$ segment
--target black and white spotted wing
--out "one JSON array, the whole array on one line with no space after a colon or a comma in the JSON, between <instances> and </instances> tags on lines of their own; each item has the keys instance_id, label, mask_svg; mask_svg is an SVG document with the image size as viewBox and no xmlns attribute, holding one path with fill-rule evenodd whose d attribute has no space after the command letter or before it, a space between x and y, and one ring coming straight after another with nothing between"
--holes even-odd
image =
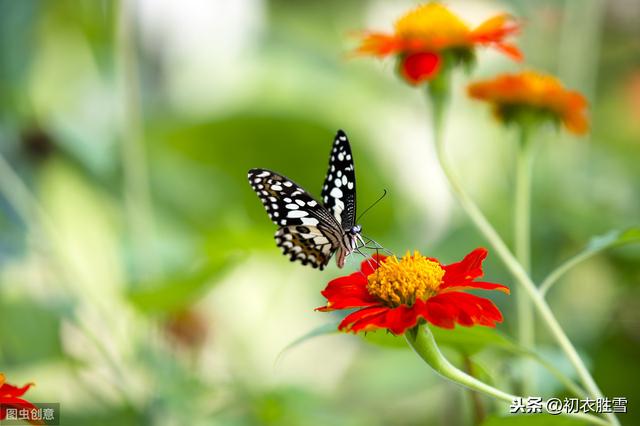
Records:
<instances>
[{"instance_id":1,"label":"black and white spotted wing","mask_svg":"<svg viewBox=\"0 0 640 426\"><path fill-rule=\"evenodd\" d=\"M248 174L249 182L261 200L269 216L273 222L280 226L275 236L277 245L282 248L284 254L289 254L292 261L298 260L305 264L310 264L315 268L323 269L334 252L340 247L343 235L342 229L331 213L307 192L291 180L275 172L264 169L251 169Z\"/></svg>"},{"instance_id":2,"label":"black and white spotted wing","mask_svg":"<svg viewBox=\"0 0 640 426\"><path fill-rule=\"evenodd\" d=\"M329 167L322 190L321 196L325 207L330 210L345 231L351 229L355 224L356 216L356 184L354 167L351 149L347 136L342 130L339 130L334 140L329 163Z\"/></svg>"},{"instance_id":3,"label":"black and white spotted wing","mask_svg":"<svg viewBox=\"0 0 640 426\"><path fill-rule=\"evenodd\" d=\"M361 228L355 225L355 177L352 156L348 141L344 132L338 131L333 144L328 173L322 193L324 205L315 200L308 192L286 177L270 170L262 169L251 169L248 174L250 184L261 200L272 221L280 226L275 236L277 245L283 249L284 254L289 254L292 261L296 260L322 270L327 264L332 255L337 252L336 261L339 268L344 267L344 258L354 250Z\"/></svg>"}]
</instances>

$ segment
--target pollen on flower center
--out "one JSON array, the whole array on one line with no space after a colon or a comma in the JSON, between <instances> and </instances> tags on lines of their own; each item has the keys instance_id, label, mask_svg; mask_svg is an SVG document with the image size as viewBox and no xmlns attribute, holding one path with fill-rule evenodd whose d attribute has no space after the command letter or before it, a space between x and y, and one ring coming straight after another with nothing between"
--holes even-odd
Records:
<instances>
[{"instance_id":1,"label":"pollen on flower center","mask_svg":"<svg viewBox=\"0 0 640 426\"><path fill-rule=\"evenodd\" d=\"M369 275L367 287L368 292L393 307L403 304L411 305L418 299L425 300L436 294L445 272L438 262L426 258L416 251L412 257L409 252L400 260L393 256L388 258L380 264L376 271Z\"/></svg>"}]
</instances>

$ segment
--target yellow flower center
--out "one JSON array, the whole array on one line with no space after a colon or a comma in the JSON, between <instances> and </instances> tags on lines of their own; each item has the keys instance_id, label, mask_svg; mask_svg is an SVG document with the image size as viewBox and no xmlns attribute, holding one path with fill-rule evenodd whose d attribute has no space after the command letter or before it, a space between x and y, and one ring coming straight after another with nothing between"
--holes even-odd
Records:
<instances>
[{"instance_id":1,"label":"yellow flower center","mask_svg":"<svg viewBox=\"0 0 640 426\"><path fill-rule=\"evenodd\" d=\"M396 21L395 26L396 34L401 37L406 38L416 38L421 39L429 44L433 44L432 48L439 48L456 45L465 45L470 31L468 26L454 14L445 7L438 3L429 3L420 6L405 15Z\"/></svg>"},{"instance_id":2,"label":"yellow flower center","mask_svg":"<svg viewBox=\"0 0 640 426\"><path fill-rule=\"evenodd\" d=\"M379 265L377 270L368 276L367 291L377 297L390 306L394 307L404 304L411 305L418 299L425 300L436 294L445 272L438 262L427 259L416 251L412 257L408 251L400 261L394 256L389 257Z\"/></svg>"}]
</instances>

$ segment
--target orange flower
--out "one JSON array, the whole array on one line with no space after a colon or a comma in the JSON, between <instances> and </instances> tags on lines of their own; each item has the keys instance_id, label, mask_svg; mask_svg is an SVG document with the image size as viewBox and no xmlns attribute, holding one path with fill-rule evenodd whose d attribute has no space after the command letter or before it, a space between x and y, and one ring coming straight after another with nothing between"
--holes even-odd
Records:
<instances>
[{"instance_id":1,"label":"orange flower","mask_svg":"<svg viewBox=\"0 0 640 426\"><path fill-rule=\"evenodd\" d=\"M518 61L523 56L517 47L504 41L506 37L517 32L519 27L509 15L503 14L495 16L473 29L440 3L427 3L416 8L396 21L394 34L367 32L363 35L360 46L356 49L358 53L382 57L394 54L399 56L399 72L408 83L417 84L433 79L443 65L443 54L450 52L457 59L463 62L469 62L473 57L473 48L478 45L485 45L494 47Z\"/></svg>"},{"instance_id":2,"label":"orange flower","mask_svg":"<svg viewBox=\"0 0 640 426\"><path fill-rule=\"evenodd\" d=\"M463 292L463 290L497 290L509 294L509 289L505 285L475 280L483 276L482 263L487 255L486 249L478 248L467 255L462 261L445 266L435 259L425 257L416 251L412 257L409 253L399 260L394 256L376 256L362 262L360 271L332 280L321 293L327 300L327 305L316 309L322 311L357 309L346 316L339 325L339 330L356 332L378 329L386 329L397 335L415 326L421 321L426 321L438 327L453 328L456 323L465 326L481 325L493 327L502 320L502 315L496 306L488 299Z\"/></svg>"},{"instance_id":3,"label":"orange flower","mask_svg":"<svg viewBox=\"0 0 640 426\"><path fill-rule=\"evenodd\" d=\"M26 409L27 411L30 423L35 424L44 424L39 420L35 420L31 410L37 410L37 407L21 397L23 396L33 384L31 383L25 385L21 387L19 387L6 383L4 374L0 373L0 422L6 418L8 409L18 409L16 410Z\"/></svg>"},{"instance_id":4,"label":"orange flower","mask_svg":"<svg viewBox=\"0 0 640 426\"><path fill-rule=\"evenodd\" d=\"M518 121L530 117L549 118L562 122L571 133L578 134L585 134L589 128L586 113L587 101L580 93L565 89L557 78L532 71L526 71L516 74L507 74L499 76L494 79L473 83L468 88L469 95L473 98L492 103L496 116L505 122Z\"/></svg>"}]
</instances>

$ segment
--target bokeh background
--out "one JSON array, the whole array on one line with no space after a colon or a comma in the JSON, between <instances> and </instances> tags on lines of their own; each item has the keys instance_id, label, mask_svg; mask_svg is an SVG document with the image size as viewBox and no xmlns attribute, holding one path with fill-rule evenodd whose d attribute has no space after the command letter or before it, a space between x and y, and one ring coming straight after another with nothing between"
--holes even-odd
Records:
<instances>
[{"instance_id":1,"label":"bokeh background","mask_svg":"<svg viewBox=\"0 0 640 426\"><path fill-rule=\"evenodd\" d=\"M330 279L342 274L333 264L323 272L293 264L280 254L273 241L274 228L245 179L250 167L268 167L288 175L318 196L334 132L341 127L350 135L356 163L360 211L387 189L389 195L363 218L364 233L398 254L415 248L446 263L456 261L476 247L486 245L451 197L433 152L428 108L421 93L395 78L393 62L350 57L354 29L386 28L415 1L173 0L101 1L96 0L0 0L0 369L12 383L37 382L28 395L34 402L61 402L63 424L250 425L473 425L473 397L462 389L439 378L409 350L388 336L366 339L354 335L324 334L284 349L311 330L326 331L339 316L312 311L324 302L319 292ZM510 11L526 24L519 41L529 67L557 74L567 86L585 93L591 105L592 135L578 139L550 130L539 137L533 203L534 279L538 279L585 246L592 236L639 224L640 209L640 3L635 0L448 1L450 7L474 25L499 11ZM607 395L628 397L630 414L620 417L624 425L640 424L637 400L640 395L640 249L630 245L605 252L572 270L548 296L555 312ZM523 68L494 52L481 51L473 75L457 74L447 133L448 150L464 183L506 239L510 241L515 133L496 124L486 106L465 98L468 80ZM481 343L461 351L445 336L448 357L505 390L513 390L521 361L510 352ZM541 325L538 329L539 353L560 370L574 374ZM507 339L515 332L514 296L491 296L506 316L499 330ZM540 396L565 395L566 391L545 369L538 369L537 383ZM495 256L490 256L485 269L488 279L516 287ZM507 409L481 397L490 424L516 424L493 418ZM353 255L344 269L354 270L359 260Z\"/></svg>"}]
</instances>

